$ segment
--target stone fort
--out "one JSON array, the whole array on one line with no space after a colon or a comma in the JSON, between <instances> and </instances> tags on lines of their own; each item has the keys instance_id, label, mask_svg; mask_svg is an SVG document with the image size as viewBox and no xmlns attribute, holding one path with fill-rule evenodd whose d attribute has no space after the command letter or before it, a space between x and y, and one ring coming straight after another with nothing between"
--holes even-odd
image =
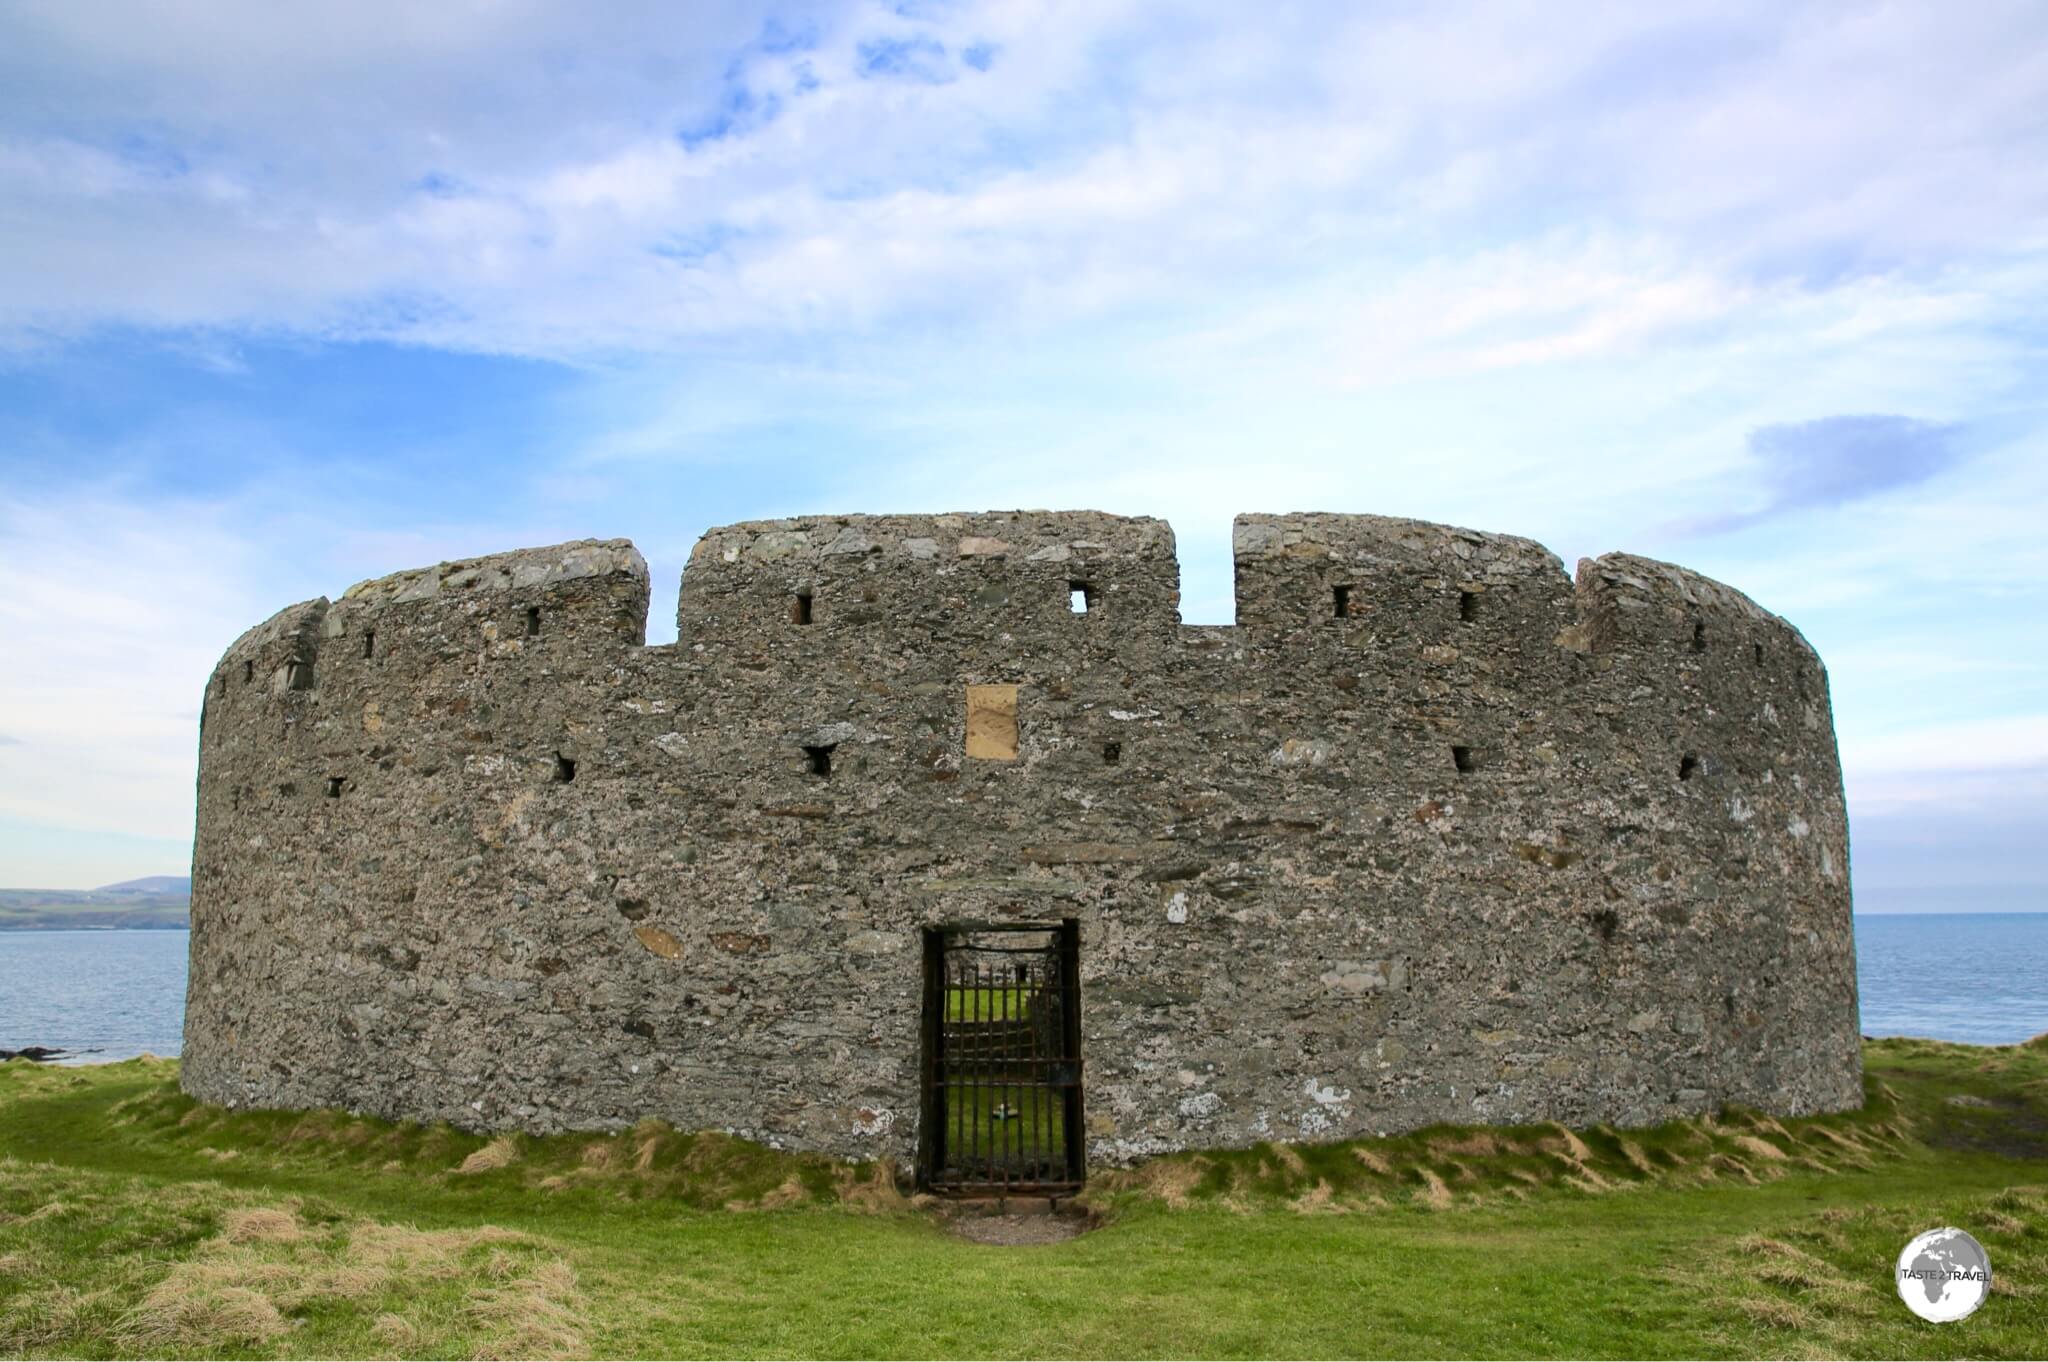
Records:
<instances>
[{"instance_id":1,"label":"stone fort","mask_svg":"<svg viewBox=\"0 0 2048 1362\"><path fill-rule=\"evenodd\" d=\"M1241 515L1234 524L1236 624L1181 624L1174 536L1164 521L1091 513L821 516L733 525L706 533L683 572L674 645L644 645L650 575L630 542L583 541L412 570L286 609L235 641L208 682L203 711L183 1086L198 1098L241 1107L337 1107L484 1129L613 1129L646 1117L844 1157L916 1156L930 1081L932 932L948 924L1063 923L1075 947L1086 1159L1113 1164L1172 1149L1342 1138L1451 1122L1649 1123L1738 1103L1790 1115L1862 1102L1845 812L1824 668L1797 630L1732 589L1668 564L1618 553L1580 562L1575 581L1534 541L1406 520L1339 514Z\"/></svg>"}]
</instances>

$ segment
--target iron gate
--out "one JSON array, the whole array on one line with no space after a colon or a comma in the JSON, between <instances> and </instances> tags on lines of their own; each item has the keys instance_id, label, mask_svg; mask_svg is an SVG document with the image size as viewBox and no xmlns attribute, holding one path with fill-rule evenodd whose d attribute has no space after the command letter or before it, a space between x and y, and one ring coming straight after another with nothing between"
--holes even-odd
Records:
<instances>
[{"instance_id":1,"label":"iron gate","mask_svg":"<svg viewBox=\"0 0 2048 1362\"><path fill-rule=\"evenodd\" d=\"M925 930L922 1070L923 1086L918 1177L920 1187L939 1193L1061 1195L1079 1190L1085 1177L1078 969L1078 923L1072 918L1059 923L963 924Z\"/></svg>"}]
</instances>

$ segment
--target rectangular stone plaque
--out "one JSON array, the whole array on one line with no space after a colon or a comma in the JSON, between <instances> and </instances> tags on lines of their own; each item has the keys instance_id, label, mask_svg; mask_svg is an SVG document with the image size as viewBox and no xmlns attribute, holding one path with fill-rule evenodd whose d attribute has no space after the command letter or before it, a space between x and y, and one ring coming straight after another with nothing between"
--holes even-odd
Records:
<instances>
[{"instance_id":1,"label":"rectangular stone plaque","mask_svg":"<svg viewBox=\"0 0 2048 1362\"><path fill-rule=\"evenodd\" d=\"M966 733L966 756L970 758L1009 761L1015 760L1018 752L1017 703L1018 686L1013 685L968 685L966 689L967 710Z\"/></svg>"}]
</instances>

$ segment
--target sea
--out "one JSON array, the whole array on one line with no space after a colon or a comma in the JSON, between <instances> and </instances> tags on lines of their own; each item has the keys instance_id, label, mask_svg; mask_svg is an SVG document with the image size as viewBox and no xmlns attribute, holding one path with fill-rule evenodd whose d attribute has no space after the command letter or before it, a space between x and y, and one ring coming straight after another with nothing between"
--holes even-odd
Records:
<instances>
[{"instance_id":1,"label":"sea","mask_svg":"<svg viewBox=\"0 0 2048 1362\"><path fill-rule=\"evenodd\" d=\"M2048 1032L2048 914L2039 913L1861 914L1855 920L1863 1034L1874 1036L1915 1036L1984 1045L2012 1044ZM39 1046L71 1052L73 1062L107 1062L143 1054L176 1055L180 1049L189 933L174 930L0 931L0 1050Z\"/></svg>"}]
</instances>

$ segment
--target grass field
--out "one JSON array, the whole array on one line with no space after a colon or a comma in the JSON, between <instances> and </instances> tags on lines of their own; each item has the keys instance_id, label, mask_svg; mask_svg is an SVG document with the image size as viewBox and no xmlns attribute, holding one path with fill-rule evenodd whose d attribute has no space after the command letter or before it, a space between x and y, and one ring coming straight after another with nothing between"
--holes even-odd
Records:
<instances>
[{"instance_id":1,"label":"grass field","mask_svg":"<svg viewBox=\"0 0 2048 1362\"><path fill-rule=\"evenodd\" d=\"M1064 1180L1064 1094L1028 1081L1048 1074L1050 1066L1033 1058L1049 1054L1045 1046L1058 1044L1059 1026L1057 1002L1040 990L1025 986L949 986L945 1011L946 1103L942 1123L947 1167L939 1180L1042 1182ZM1052 1039L1034 1038L1033 1032L1049 1026Z\"/></svg>"},{"instance_id":2,"label":"grass field","mask_svg":"<svg viewBox=\"0 0 2048 1362\"><path fill-rule=\"evenodd\" d=\"M1023 987L948 987L946 994L946 1022L973 1022L1022 1021L1030 1016L1032 992Z\"/></svg>"},{"instance_id":3,"label":"grass field","mask_svg":"<svg viewBox=\"0 0 2048 1362\"><path fill-rule=\"evenodd\" d=\"M952 1176L978 1181L1001 1179L1032 1182L1057 1180L1063 1176L1065 1140L1064 1094L1055 1089L996 1081L989 1084L948 1084L943 1124Z\"/></svg>"},{"instance_id":4,"label":"grass field","mask_svg":"<svg viewBox=\"0 0 2048 1362\"><path fill-rule=\"evenodd\" d=\"M1869 1104L1856 1114L1783 1123L1740 1112L1648 1130L1438 1129L1389 1140L1179 1156L1095 1178L1088 1196L1102 1227L1065 1243L1005 1248L956 1238L937 1208L903 1199L885 1167L848 1167L649 1123L619 1135L496 1139L324 1113L224 1113L179 1095L171 1062L139 1061L84 1070L0 1064L0 1354L42 1356L968 1355L2037 1356L2048 1350L2048 1046L1989 1049L1894 1041L1867 1046ZM1923 1325L1897 1302L1889 1267L1911 1234L1946 1223L1965 1227L1989 1248L1995 1294L1969 1321Z\"/></svg>"}]
</instances>

